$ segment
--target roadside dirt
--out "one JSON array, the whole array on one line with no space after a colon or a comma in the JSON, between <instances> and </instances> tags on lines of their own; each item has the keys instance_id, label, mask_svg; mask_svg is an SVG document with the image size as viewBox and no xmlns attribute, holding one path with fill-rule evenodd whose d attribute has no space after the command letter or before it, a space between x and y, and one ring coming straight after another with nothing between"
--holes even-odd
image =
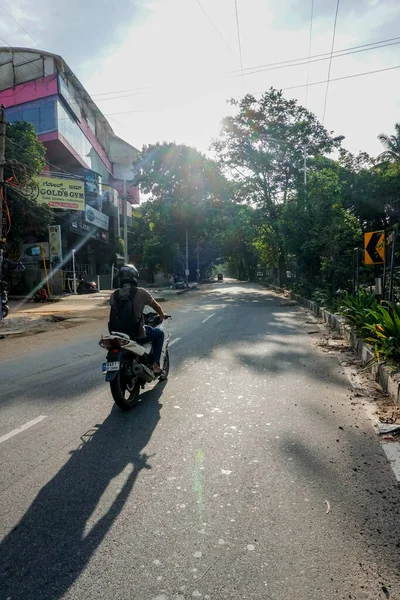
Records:
<instances>
[{"instance_id":1,"label":"roadside dirt","mask_svg":"<svg viewBox=\"0 0 400 600\"><path fill-rule=\"evenodd\" d=\"M294 301L293 304L297 304L304 314L304 326L316 325L315 330L307 332L311 334L320 334L314 344L324 353L335 355L347 376L349 380L349 402L353 405L368 405L368 413L375 426L379 423L400 424L400 406L394 403L390 395L373 379L371 374L362 362L355 354L346 340L337 332L329 328L325 322L319 319L311 312ZM272 290L283 299L282 305L292 305L287 291ZM385 437L388 441L393 440L400 441L400 432Z\"/></svg>"},{"instance_id":2,"label":"roadside dirt","mask_svg":"<svg viewBox=\"0 0 400 600\"><path fill-rule=\"evenodd\" d=\"M394 403L390 395L384 391L382 387L374 380L359 358L354 354L346 340L337 333L329 329L325 326L325 332L321 336L319 340L315 342L317 347L323 352L336 356L341 366L349 379L349 400L352 405L361 404L365 405L370 404L368 412L375 425L379 422L383 423L400 424L400 406Z\"/></svg>"},{"instance_id":3,"label":"roadside dirt","mask_svg":"<svg viewBox=\"0 0 400 600\"><path fill-rule=\"evenodd\" d=\"M62 343L69 343L84 337L89 338L97 335L99 340L101 335L107 333L107 326L109 310L107 304L93 307L89 310L80 312L74 311L64 311L61 316L50 312L53 306L45 305L42 310L51 314L40 314L36 320L32 317L32 330L27 329L23 335L8 336L1 340L2 329L0 323L0 362L18 356L28 356L38 347L44 346L48 349L59 347ZM190 298L190 294L184 294L162 304L164 309L168 313L173 313L175 305L186 302ZM59 321L55 320L60 316L65 317L65 320ZM14 315L15 320L22 315ZM50 321L43 321L50 318ZM24 313L23 317L28 316Z\"/></svg>"}]
</instances>

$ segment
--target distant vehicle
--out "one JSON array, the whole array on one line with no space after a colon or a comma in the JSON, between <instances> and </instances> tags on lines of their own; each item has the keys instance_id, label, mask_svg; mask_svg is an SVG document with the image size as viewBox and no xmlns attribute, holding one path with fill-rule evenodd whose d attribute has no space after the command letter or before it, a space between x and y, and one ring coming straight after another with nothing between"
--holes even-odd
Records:
<instances>
[{"instance_id":1,"label":"distant vehicle","mask_svg":"<svg viewBox=\"0 0 400 600\"><path fill-rule=\"evenodd\" d=\"M219 273L217 277L218 281L223 281L223 274L221 273Z\"/></svg>"},{"instance_id":2,"label":"distant vehicle","mask_svg":"<svg viewBox=\"0 0 400 600\"><path fill-rule=\"evenodd\" d=\"M88 282L83 279L83 277L81 277L78 284L77 289L77 293L79 294L83 294L96 293L99 291L95 282Z\"/></svg>"}]
</instances>

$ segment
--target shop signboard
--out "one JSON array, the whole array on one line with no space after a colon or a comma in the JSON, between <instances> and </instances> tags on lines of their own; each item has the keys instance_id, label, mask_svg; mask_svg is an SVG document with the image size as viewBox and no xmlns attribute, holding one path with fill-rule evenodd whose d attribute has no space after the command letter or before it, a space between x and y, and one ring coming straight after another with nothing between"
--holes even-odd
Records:
<instances>
[{"instance_id":1,"label":"shop signboard","mask_svg":"<svg viewBox=\"0 0 400 600\"><path fill-rule=\"evenodd\" d=\"M70 231L71 231L79 235L85 236L89 239L94 239L105 242L107 243L109 239L108 232L90 224L84 219L75 216L71 218L70 225Z\"/></svg>"},{"instance_id":2,"label":"shop signboard","mask_svg":"<svg viewBox=\"0 0 400 600\"><path fill-rule=\"evenodd\" d=\"M108 231L109 227L109 217L101 212L90 206L86 206L85 216L85 220L89 223L104 230Z\"/></svg>"},{"instance_id":3,"label":"shop signboard","mask_svg":"<svg viewBox=\"0 0 400 600\"><path fill-rule=\"evenodd\" d=\"M85 203L84 182L79 180L44 177L36 177L35 180L38 187L36 200L38 204L43 204L53 209L63 209L73 211L85 211Z\"/></svg>"}]
</instances>

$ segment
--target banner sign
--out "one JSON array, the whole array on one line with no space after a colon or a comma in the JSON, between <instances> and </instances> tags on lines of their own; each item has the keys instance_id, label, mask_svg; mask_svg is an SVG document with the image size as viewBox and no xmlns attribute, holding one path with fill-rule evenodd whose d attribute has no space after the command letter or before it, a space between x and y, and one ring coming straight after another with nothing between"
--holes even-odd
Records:
<instances>
[{"instance_id":1,"label":"banner sign","mask_svg":"<svg viewBox=\"0 0 400 600\"><path fill-rule=\"evenodd\" d=\"M85 205L84 182L79 180L44 177L36 177L35 180L38 186L38 194L36 201L40 204L44 204L53 209L61 209L77 211L85 211Z\"/></svg>"},{"instance_id":2,"label":"banner sign","mask_svg":"<svg viewBox=\"0 0 400 600\"><path fill-rule=\"evenodd\" d=\"M58 262L56 263L62 262L62 253L61 230L61 225L53 225L49 227L49 235L50 257L50 261L53 262Z\"/></svg>"},{"instance_id":3,"label":"banner sign","mask_svg":"<svg viewBox=\"0 0 400 600\"><path fill-rule=\"evenodd\" d=\"M109 217L96 209L87 205L85 213L85 220L95 226L108 231L109 227Z\"/></svg>"},{"instance_id":4,"label":"banner sign","mask_svg":"<svg viewBox=\"0 0 400 600\"><path fill-rule=\"evenodd\" d=\"M43 245L44 249L45 259L49 260L50 256L49 247L49 243L35 242L37 243L26 243L21 245L20 250L19 256L14 260L19 260L24 263L31 263L37 260L41 260L41 253L40 246Z\"/></svg>"}]
</instances>

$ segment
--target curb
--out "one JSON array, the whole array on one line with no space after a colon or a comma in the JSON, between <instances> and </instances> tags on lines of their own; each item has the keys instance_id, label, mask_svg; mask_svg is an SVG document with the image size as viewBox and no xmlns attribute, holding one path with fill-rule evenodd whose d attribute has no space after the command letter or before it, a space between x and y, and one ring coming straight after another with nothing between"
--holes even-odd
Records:
<instances>
[{"instance_id":1,"label":"curb","mask_svg":"<svg viewBox=\"0 0 400 600\"><path fill-rule=\"evenodd\" d=\"M312 301L291 292L290 297L300 304L306 307L333 329L339 332L347 341L351 348L364 364L364 366L373 361L375 356L372 350L362 339L358 338L350 326L346 324L344 317L329 312ZM366 367L373 377L375 381L379 383L385 392L387 392L395 403L400 405L400 373L395 367L391 367L385 364L379 364L375 362Z\"/></svg>"}]
</instances>

